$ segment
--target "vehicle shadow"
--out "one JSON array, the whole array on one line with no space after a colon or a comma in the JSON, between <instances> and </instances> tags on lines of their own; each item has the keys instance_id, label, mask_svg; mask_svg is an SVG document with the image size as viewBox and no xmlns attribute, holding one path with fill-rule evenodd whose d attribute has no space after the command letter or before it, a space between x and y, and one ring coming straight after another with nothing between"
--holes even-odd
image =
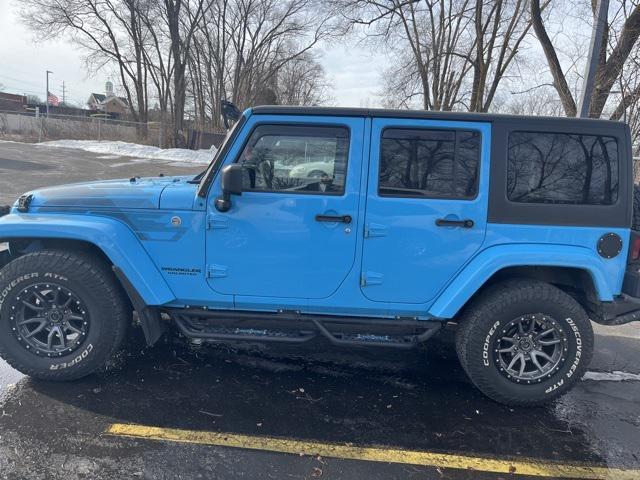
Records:
<instances>
[{"instance_id":1,"label":"vehicle shadow","mask_svg":"<svg viewBox=\"0 0 640 480\"><path fill-rule=\"evenodd\" d=\"M20 402L23 410L30 404L51 404L51 399L64 410L80 410L103 417L107 423L132 423L167 427L271 436L360 445L382 445L403 448L493 456L520 456L560 461L601 462L582 426L556 413L556 404L538 408L509 408L487 399L468 382L455 356L450 336L445 334L428 343L428 348L409 351L385 350L346 350L319 343L293 350L289 347L234 347L222 345L204 345L196 348L173 336L150 349L137 348L122 356L109 371L70 383L50 383L25 379L20 382ZM10 421L19 421L20 415Z\"/></svg>"}]
</instances>

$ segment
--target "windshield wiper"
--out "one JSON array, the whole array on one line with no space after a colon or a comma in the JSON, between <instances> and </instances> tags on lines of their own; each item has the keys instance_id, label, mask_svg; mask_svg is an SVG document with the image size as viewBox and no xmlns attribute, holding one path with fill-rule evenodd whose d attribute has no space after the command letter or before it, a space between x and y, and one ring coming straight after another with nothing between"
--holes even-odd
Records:
<instances>
[{"instance_id":1,"label":"windshield wiper","mask_svg":"<svg viewBox=\"0 0 640 480\"><path fill-rule=\"evenodd\" d=\"M198 174L193 178L192 179L187 181L187 183L192 184L198 184L201 182L202 178L205 174L207 170L204 170Z\"/></svg>"}]
</instances>

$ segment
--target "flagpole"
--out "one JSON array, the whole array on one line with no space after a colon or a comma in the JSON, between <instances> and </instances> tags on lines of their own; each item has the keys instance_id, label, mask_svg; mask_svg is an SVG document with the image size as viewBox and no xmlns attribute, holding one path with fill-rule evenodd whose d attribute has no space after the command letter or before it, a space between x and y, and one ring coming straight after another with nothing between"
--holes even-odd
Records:
<instances>
[{"instance_id":1,"label":"flagpole","mask_svg":"<svg viewBox=\"0 0 640 480\"><path fill-rule=\"evenodd\" d=\"M46 69L46 115L48 119L49 113L49 74L54 73Z\"/></svg>"}]
</instances>

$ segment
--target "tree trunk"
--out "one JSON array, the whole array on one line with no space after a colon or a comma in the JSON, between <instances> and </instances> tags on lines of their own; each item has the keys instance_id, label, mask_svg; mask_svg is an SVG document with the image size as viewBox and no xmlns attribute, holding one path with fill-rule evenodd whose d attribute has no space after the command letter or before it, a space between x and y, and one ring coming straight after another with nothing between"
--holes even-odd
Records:
<instances>
[{"instance_id":1,"label":"tree trunk","mask_svg":"<svg viewBox=\"0 0 640 480\"><path fill-rule=\"evenodd\" d=\"M553 79L554 86L560 98L565 114L569 117L575 117L577 113L577 109L575 101L568 85L554 47L547 33L543 23L541 15L540 0L531 0L531 14L533 27L537 37L542 47L550 69Z\"/></svg>"}]
</instances>

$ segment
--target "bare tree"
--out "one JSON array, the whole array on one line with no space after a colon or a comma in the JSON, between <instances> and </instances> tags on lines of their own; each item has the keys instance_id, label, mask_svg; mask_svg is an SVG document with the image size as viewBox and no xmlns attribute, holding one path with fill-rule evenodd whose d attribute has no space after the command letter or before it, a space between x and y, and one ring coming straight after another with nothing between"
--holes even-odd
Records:
<instances>
[{"instance_id":1,"label":"bare tree","mask_svg":"<svg viewBox=\"0 0 640 480\"><path fill-rule=\"evenodd\" d=\"M448 110L465 108L464 103L469 94L462 87L472 66L468 61L472 46L465 37L472 21L468 13L470 0L460 0L442 1L426 0L422 2L415 0L336 0L336 4L351 25L358 27L373 41L381 41L386 45L395 61L393 66L384 73L387 105L409 106L415 98L420 98L423 109Z\"/></svg>"},{"instance_id":2,"label":"bare tree","mask_svg":"<svg viewBox=\"0 0 640 480\"><path fill-rule=\"evenodd\" d=\"M388 100L404 107L414 98L422 97L422 108L440 110L464 109L474 111L487 111L492 103L500 83L514 62L530 27L527 0L334 0L352 25L366 28L368 37L383 40L393 53L397 63L387 73L387 88L393 92Z\"/></svg>"},{"instance_id":3,"label":"bare tree","mask_svg":"<svg viewBox=\"0 0 640 480\"><path fill-rule=\"evenodd\" d=\"M192 58L190 96L203 124L209 122L219 127L220 99L231 100L241 108L262 103L289 103L293 102L318 103L325 100L324 95L325 86L324 73L311 52L319 42L330 37L335 29L330 13L319 0L218 0L205 15L201 27L195 31Z\"/></svg>"},{"instance_id":4,"label":"bare tree","mask_svg":"<svg viewBox=\"0 0 640 480\"><path fill-rule=\"evenodd\" d=\"M473 77L471 98L469 110L484 112L488 111L501 81L507 73L510 66L515 61L521 45L532 25L528 15L526 0L495 0L487 2L486 0L476 0L474 8L474 15L475 37L473 41L476 50L469 60L473 67Z\"/></svg>"},{"instance_id":5,"label":"bare tree","mask_svg":"<svg viewBox=\"0 0 640 480\"><path fill-rule=\"evenodd\" d=\"M212 0L165 0L159 10L165 23L173 59L173 128L174 142L178 142L183 135L185 106L187 86L187 69L190 59L190 49L193 36L205 14L211 8Z\"/></svg>"},{"instance_id":6,"label":"bare tree","mask_svg":"<svg viewBox=\"0 0 640 480\"><path fill-rule=\"evenodd\" d=\"M497 95L492 106L492 111L499 113L504 113L514 115L524 115L547 116L557 117L564 115L563 107L553 87L548 85L538 85L524 90L501 92Z\"/></svg>"},{"instance_id":7,"label":"bare tree","mask_svg":"<svg viewBox=\"0 0 640 480\"><path fill-rule=\"evenodd\" d=\"M134 0L113 1L109 0L25 0L22 4L21 18L26 24L42 40L54 38L67 34L85 51L87 65L92 69L97 70L108 64L114 64L131 109L131 113L134 120L144 125L147 120L146 68L142 52L144 36L140 22L138 9L141 2ZM141 135L146 135L146 131L142 130Z\"/></svg>"},{"instance_id":8,"label":"bare tree","mask_svg":"<svg viewBox=\"0 0 640 480\"><path fill-rule=\"evenodd\" d=\"M277 75L277 82L276 91L278 103L286 105L307 105L312 106L325 104L331 101L329 91L330 85L326 79L324 68L308 51L306 54L297 57L283 65Z\"/></svg>"},{"instance_id":9,"label":"bare tree","mask_svg":"<svg viewBox=\"0 0 640 480\"><path fill-rule=\"evenodd\" d=\"M161 124L171 126L173 143L183 147L185 122L195 122L200 128L220 126L220 99L232 100L242 107L257 103L297 102L316 103L323 101L326 91L323 71L311 53L320 41L333 35L332 16L320 0L26 0L22 4L22 19L41 40L62 37L72 40L85 53L87 65L92 71L107 70L117 72L121 86L131 106L133 120L140 122L140 135L145 137L150 103L158 104Z\"/></svg>"},{"instance_id":10,"label":"bare tree","mask_svg":"<svg viewBox=\"0 0 640 480\"><path fill-rule=\"evenodd\" d=\"M173 108L172 81L174 69L172 50L165 47L163 31L156 27L158 16L156 12L157 6L152 2L147 9L140 9L140 20L144 25L147 31L145 46L143 50L145 64L147 68L147 82L151 83L155 90L155 97L158 103L161 134L161 147L166 143L166 125L170 123L169 118L173 116Z\"/></svg>"},{"instance_id":11,"label":"bare tree","mask_svg":"<svg viewBox=\"0 0 640 480\"><path fill-rule=\"evenodd\" d=\"M234 102L243 106L255 103L256 98L264 94L261 90L265 86L275 91L276 76L286 64L306 54L322 40L333 34L329 15L325 12L321 2L314 0L263 0L259 2L240 2L235 12L236 34L231 37L231 46L233 53L230 82L230 95Z\"/></svg>"},{"instance_id":12,"label":"bare tree","mask_svg":"<svg viewBox=\"0 0 640 480\"><path fill-rule=\"evenodd\" d=\"M640 6L634 2L621 0L613 3L613 15L610 11L608 24L605 29L603 45L598 57L598 63L594 90L591 95L589 117L602 117L616 84L627 83L629 79L623 75L625 66L630 59L637 57L638 41L640 34ZM575 116L577 111L575 98L570 88L567 78L567 68L563 68L557 47L551 39L546 27L540 0L531 0L531 15L535 33L543 49L553 80L553 84L561 100L566 116ZM612 109L611 118L620 119L629 106L640 98L640 86L634 82L635 88L622 90L616 104ZM550 7L549 16L554 11L550 9L563 7L565 2L554 2ZM592 0L590 6L592 16L596 6L596 1Z\"/></svg>"}]
</instances>

